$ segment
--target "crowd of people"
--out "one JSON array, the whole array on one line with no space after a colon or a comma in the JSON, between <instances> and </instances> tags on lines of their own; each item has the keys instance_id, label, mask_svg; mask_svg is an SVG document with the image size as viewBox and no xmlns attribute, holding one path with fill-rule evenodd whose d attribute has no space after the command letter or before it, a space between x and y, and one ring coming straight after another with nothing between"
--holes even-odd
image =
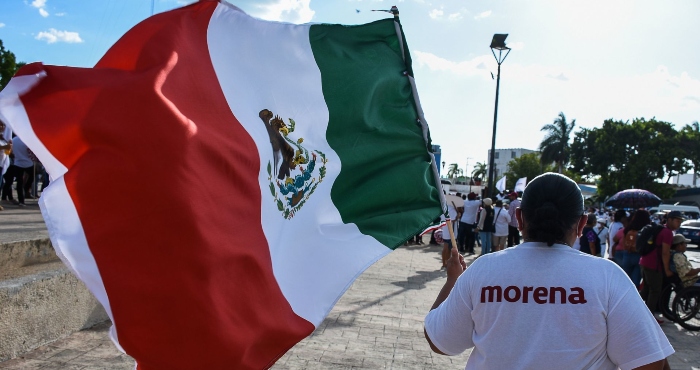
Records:
<instances>
[{"instance_id":1,"label":"crowd of people","mask_svg":"<svg viewBox=\"0 0 700 370\"><path fill-rule=\"evenodd\" d=\"M657 313L662 288L670 278L678 278L686 287L698 283L700 269L692 267L684 253L689 241L682 235L673 235L685 218L680 211L672 211L660 217L652 217L648 210L642 209L629 211L589 207L584 214L586 222L580 234L570 247L583 253L612 260L621 267L638 290L651 312ZM515 213L521 203L518 192L506 193L507 204L500 199L495 202L490 198L479 199L478 195L472 192L465 195L457 193L463 200L462 205L451 202L448 206L450 217L458 227L452 226L458 252L465 256L475 254L475 245L481 246L481 251L478 257L520 244L520 233ZM637 251L636 242L637 236L644 226L658 224L653 243L659 246L653 253L643 256ZM442 267L446 268L451 254L452 244L447 224L441 231L443 241L442 260ZM659 323L663 323L661 316L654 316Z\"/></svg>"},{"instance_id":2,"label":"crowd of people","mask_svg":"<svg viewBox=\"0 0 700 370\"><path fill-rule=\"evenodd\" d=\"M630 216L623 210L610 215L606 210L585 209L581 192L575 182L559 174L548 173L531 180L517 204L517 194L511 194L509 206L486 198L481 200L474 229L481 237L482 253L468 268L464 256L471 253L468 236L457 236L457 246L453 247L447 238L442 254L447 280L425 320L425 337L434 352L453 356L473 347L466 369L481 369L669 369L667 359L674 351L659 325L659 319L655 314L662 277L677 273L686 285L697 282L698 269L693 269L683 255L687 241L682 235L672 235L682 221L680 213L670 212L651 238L657 247L647 254L635 256L638 251L627 248L625 244L632 234L643 240L647 232L643 228L651 222L648 211L636 209ZM447 206L451 219L468 221L458 229L469 231L471 218L463 218L471 194L467 196L463 207ZM509 235L507 225L513 220L524 242L519 244L519 238L512 237L513 248L501 249ZM485 241L489 235L492 242L490 252Z\"/></svg>"},{"instance_id":3,"label":"crowd of people","mask_svg":"<svg viewBox=\"0 0 700 370\"><path fill-rule=\"evenodd\" d=\"M16 136L9 138L4 137L9 131L4 123L0 120L0 175L0 194L2 203L26 207L25 199L36 199L38 196L38 192L43 190L49 183L48 176L40 163L31 151L21 139ZM34 182L37 172L41 178L42 182L41 189L36 187ZM17 196L16 200L13 193L13 185L16 190ZM5 209L0 205L0 211Z\"/></svg>"}]
</instances>

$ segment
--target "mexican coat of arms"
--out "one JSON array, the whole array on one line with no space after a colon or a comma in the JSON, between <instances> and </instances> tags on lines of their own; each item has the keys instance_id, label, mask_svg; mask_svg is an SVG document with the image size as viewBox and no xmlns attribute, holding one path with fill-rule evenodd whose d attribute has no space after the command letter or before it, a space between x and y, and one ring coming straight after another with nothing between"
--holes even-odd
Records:
<instances>
[{"instance_id":1,"label":"mexican coat of arms","mask_svg":"<svg viewBox=\"0 0 700 370\"><path fill-rule=\"evenodd\" d=\"M273 154L273 161L268 161L267 168L270 191L279 210L285 219L291 219L301 208L322 181L326 174L326 166L327 160L325 154L317 150L310 151L302 145L303 137L293 141L288 135L294 132L296 123L293 119L289 118L289 126L279 116L275 116L270 110L264 109L259 112L259 116L263 122L269 136ZM314 178L314 172L319 161L318 176Z\"/></svg>"}]
</instances>

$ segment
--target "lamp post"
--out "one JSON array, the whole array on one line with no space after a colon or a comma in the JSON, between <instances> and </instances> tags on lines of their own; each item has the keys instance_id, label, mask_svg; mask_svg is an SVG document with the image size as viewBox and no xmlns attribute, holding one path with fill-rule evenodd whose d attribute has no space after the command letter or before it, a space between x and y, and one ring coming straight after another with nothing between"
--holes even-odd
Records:
<instances>
[{"instance_id":1,"label":"lamp post","mask_svg":"<svg viewBox=\"0 0 700 370\"><path fill-rule=\"evenodd\" d=\"M466 181L468 170L469 164L469 160L473 158L471 157L467 157L466 160L466 164L464 176ZM469 187L469 191L471 194L471 175L470 178Z\"/></svg>"},{"instance_id":2,"label":"lamp post","mask_svg":"<svg viewBox=\"0 0 700 370\"><path fill-rule=\"evenodd\" d=\"M505 45L505 40L509 34L494 34L490 47L498 65L497 84L495 103L493 128L491 150L489 161L489 177L488 181L489 191L489 196L494 195L494 172L495 150L495 145L497 122L498 105L500 81L500 69L501 65L506 58L511 49ZM499 51L498 55L496 55L495 50ZM503 51L507 52L503 56Z\"/></svg>"}]
</instances>

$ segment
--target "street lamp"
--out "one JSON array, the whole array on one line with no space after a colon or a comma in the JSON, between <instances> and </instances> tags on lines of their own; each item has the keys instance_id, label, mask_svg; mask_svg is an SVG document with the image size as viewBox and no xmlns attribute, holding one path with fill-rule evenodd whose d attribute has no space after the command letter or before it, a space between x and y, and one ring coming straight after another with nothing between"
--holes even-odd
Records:
<instances>
[{"instance_id":1,"label":"street lamp","mask_svg":"<svg viewBox=\"0 0 700 370\"><path fill-rule=\"evenodd\" d=\"M466 180L468 172L469 162L470 159L472 159L472 157L467 157L466 160L466 164L465 171L464 175L465 179ZM469 185L469 191L471 194L471 176L469 176L470 180Z\"/></svg>"},{"instance_id":2,"label":"street lamp","mask_svg":"<svg viewBox=\"0 0 700 370\"><path fill-rule=\"evenodd\" d=\"M495 103L493 128L491 148L489 163L489 178L488 182L489 186L489 195L494 195L494 172L495 150L495 145L497 121L498 104L500 81L500 69L501 65L509 53L511 49L505 45L505 40L509 34L494 34L490 47L498 65L497 84ZM499 51L498 55L496 55L495 50ZM507 52L503 56L503 51Z\"/></svg>"}]
</instances>

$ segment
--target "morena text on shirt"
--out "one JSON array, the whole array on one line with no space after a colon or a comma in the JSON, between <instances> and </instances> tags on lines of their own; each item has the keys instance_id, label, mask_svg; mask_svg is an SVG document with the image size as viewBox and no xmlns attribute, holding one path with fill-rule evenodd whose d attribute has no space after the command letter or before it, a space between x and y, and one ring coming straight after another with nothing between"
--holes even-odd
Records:
<instances>
[{"instance_id":1,"label":"morena text on shirt","mask_svg":"<svg viewBox=\"0 0 700 370\"><path fill-rule=\"evenodd\" d=\"M500 286L486 286L481 288L481 303L504 302L514 303L518 302L522 303L551 304L582 304L587 303L584 290L579 287L573 287L568 290L563 287L543 287L523 286L522 288L515 286L508 286L504 288Z\"/></svg>"}]
</instances>

